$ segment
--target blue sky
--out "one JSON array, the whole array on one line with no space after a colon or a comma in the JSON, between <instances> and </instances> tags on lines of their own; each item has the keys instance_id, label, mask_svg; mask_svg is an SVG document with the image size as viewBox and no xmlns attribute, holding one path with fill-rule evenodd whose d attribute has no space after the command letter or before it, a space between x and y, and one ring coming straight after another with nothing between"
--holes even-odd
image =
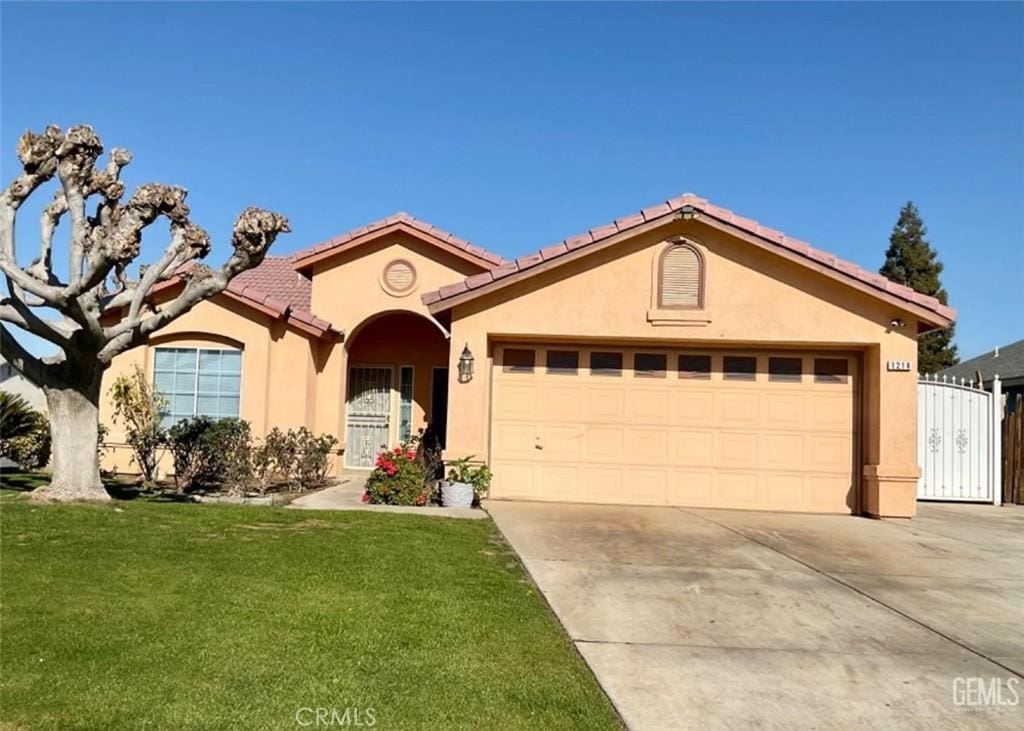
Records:
<instances>
[{"instance_id":1,"label":"blue sky","mask_svg":"<svg viewBox=\"0 0 1024 731\"><path fill-rule=\"evenodd\" d=\"M109 146L128 146L136 157L124 175L130 185L155 180L188 186L194 216L219 242L211 259L222 260L233 217L249 203L285 212L295 231L274 246L285 254L401 209L504 255L517 256L687 190L873 269L879 266L900 207L908 198L918 203L945 266L944 282L960 315L957 340L965 357L1024 336L1024 10L1023 4L453 4L3 4L0 10L0 152L5 182L15 173L15 140L27 128L90 122ZM152 253L164 243L153 236L146 245Z\"/></svg>"}]
</instances>

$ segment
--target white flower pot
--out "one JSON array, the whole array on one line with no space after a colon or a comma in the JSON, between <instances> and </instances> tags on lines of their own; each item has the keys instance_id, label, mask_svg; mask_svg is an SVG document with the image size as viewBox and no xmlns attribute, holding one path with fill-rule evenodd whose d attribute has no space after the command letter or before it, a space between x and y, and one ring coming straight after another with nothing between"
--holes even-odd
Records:
<instances>
[{"instance_id":1,"label":"white flower pot","mask_svg":"<svg viewBox=\"0 0 1024 731\"><path fill-rule=\"evenodd\" d=\"M447 507L472 507L474 496L474 492L472 484L446 481L441 481L442 506Z\"/></svg>"}]
</instances>

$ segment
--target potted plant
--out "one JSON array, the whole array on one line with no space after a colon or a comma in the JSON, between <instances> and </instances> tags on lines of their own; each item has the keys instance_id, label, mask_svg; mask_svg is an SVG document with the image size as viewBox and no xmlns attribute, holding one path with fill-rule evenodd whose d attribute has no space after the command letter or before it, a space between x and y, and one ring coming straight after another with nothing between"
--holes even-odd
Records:
<instances>
[{"instance_id":1,"label":"potted plant","mask_svg":"<svg viewBox=\"0 0 1024 731\"><path fill-rule=\"evenodd\" d=\"M485 464L475 467L471 464L472 456L459 459L450 463L447 474L447 479L440 482L441 487L442 505L446 507L471 507L489 488L492 476L489 469Z\"/></svg>"}]
</instances>

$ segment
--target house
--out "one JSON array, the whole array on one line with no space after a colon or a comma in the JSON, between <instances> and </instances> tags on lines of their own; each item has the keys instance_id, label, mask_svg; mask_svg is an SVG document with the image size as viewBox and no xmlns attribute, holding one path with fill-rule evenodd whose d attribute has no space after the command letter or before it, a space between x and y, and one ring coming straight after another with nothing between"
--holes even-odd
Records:
<instances>
[{"instance_id":1,"label":"house","mask_svg":"<svg viewBox=\"0 0 1024 731\"><path fill-rule=\"evenodd\" d=\"M0 390L22 397L33 409L46 413L47 409L46 397L41 388L28 380L7 361L0 356Z\"/></svg>"},{"instance_id":2,"label":"house","mask_svg":"<svg viewBox=\"0 0 1024 731\"><path fill-rule=\"evenodd\" d=\"M958 380L962 379L971 382L977 382L980 372L983 388L991 390L994 376L998 376L1002 384L1002 392L1012 410L1017 395L1024 395L1024 339L1022 339L967 360L939 372L937 376Z\"/></svg>"},{"instance_id":3,"label":"house","mask_svg":"<svg viewBox=\"0 0 1024 731\"><path fill-rule=\"evenodd\" d=\"M445 457L473 456L493 467L492 498L718 507L909 516L916 510L916 337L951 323L956 313L941 303L688 193L510 261L405 214L394 215L287 257L272 257L160 332L149 344L118 356L106 377L108 381L137 363L171 399L171 419L198 413L249 419L255 434L300 425L339 436L345 468L369 469L380 446L406 439L429 421L445 434ZM127 468L127 448L114 444L106 465ZM157 298L172 295L180 283L171 282Z\"/></svg>"}]
</instances>

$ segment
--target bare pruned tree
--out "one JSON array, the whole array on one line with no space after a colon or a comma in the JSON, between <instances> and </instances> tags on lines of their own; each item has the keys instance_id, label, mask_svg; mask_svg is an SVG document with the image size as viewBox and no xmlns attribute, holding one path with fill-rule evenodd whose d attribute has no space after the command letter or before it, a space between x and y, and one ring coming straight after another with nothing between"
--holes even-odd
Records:
<instances>
[{"instance_id":1,"label":"bare pruned tree","mask_svg":"<svg viewBox=\"0 0 1024 731\"><path fill-rule=\"evenodd\" d=\"M0 353L25 377L42 388L47 398L53 447L52 482L33 493L36 500L109 500L100 478L97 448L101 376L117 354L146 342L151 335L204 300L224 290L234 276L259 264L278 234L289 231L287 220L277 213L249 207L238 216L231 238L233 253L222 267L214 270L199 263L210 251L209 235L190 220L185 188L158 184L144 184L125 200L119 171L132 160L128 150L113 148L104 167L96 167L103 145L91 127L80 124L64 132L52 125L40 134L25 132L17 146L23 172L0 193L0 268L7 286L0 299ZM42 185L56 177L60 187L41 215L38 256L27 268L19 265L16 256L15 227L18 209ZM169 222L169 244L160 259L148 267L140 267L138 279L129 278L128 266L139 254L144 230L162 216ZM55 230L65 217L70 225L67 281L61 281L52 268ZM44 339L61 349L55 357L36 357L14 337L11 326ZM177 296L156 306L150 296L158 284L179 276L184 284Z\"/></svg>"}]
</instances>

